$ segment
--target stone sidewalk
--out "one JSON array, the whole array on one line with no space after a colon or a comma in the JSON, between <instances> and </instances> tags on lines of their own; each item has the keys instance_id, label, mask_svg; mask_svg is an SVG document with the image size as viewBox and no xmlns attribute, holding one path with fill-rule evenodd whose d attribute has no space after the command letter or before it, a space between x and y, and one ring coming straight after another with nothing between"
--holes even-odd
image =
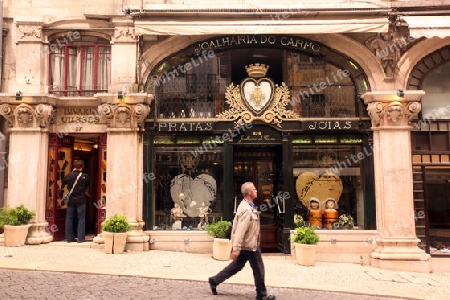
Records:
<instances>
[{"instance_id":1,"label":"stone sidewalk","mask_svg":"<svg viewBox=\"0 0 450 300\"><path fill-rule=\"evenodd\" d=\"M70 272L158 278L189 280L206 282L208 277L215 274L227 265L229 261L218 261L213 259L210 254L197 254L186 251L165 251L153 250L146 252L127 252L123 254L106 254L98 249L91 248L91 243L79 243L53 242L48 244L36 245L28 245L21 247L6 247L0 246L0 268L11 269ZM288 287L317 290L344 292L370 295L389 296L413 299L448 299L450 295L450 272L431 274L382 270L365 265L344 263L331 263L317 262L314 267L298 266L290 255L278 254L263 254L266 270L266 283L270 292L276 294ZM244 269L225 282L231 284L236 283L253 285L253 277L248 264Z\"/></svg>"}]
</instances>

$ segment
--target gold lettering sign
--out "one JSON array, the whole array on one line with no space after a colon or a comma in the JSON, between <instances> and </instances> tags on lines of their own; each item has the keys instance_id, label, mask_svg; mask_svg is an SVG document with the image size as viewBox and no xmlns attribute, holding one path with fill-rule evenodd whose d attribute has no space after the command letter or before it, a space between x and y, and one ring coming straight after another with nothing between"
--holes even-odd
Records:
<instances>
[{"instance_id":1,"label":"gold lettering sign","mask_svg":"<svg viewBox=\"0 0 450 300\"><path fill-rule=\"evenodd\" d=\"M296 50L302 50L318 54L323 46L315 42L307 40L303 38L289 36L269 35L233 35L231 36L225 36L204 41L197 44L194 50L197 54L201 53L202 51L206 51L229 47L244 45L258 45L267 47L268 46L282 46L286 48L290 48Z\"/></svg>"},{"instance_id":2,"label":"gold lettering sign","mask_svg":"<svg viewBox=\"0 0 450 300\"><path fill-rule=\"evenodd\" d=\"M64 123L87 123L96 124L100 122L100 117L96 109L92 108L65 108L62 110L62 114L60 117L61 122Z\"/></svg>"}]
</instances>

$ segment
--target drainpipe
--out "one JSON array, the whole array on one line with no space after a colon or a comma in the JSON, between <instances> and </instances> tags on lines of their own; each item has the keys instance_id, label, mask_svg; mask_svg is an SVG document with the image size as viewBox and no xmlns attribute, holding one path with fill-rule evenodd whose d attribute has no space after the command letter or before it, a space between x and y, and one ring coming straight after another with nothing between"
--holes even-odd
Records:
<instances>
[{"instance_id":1,"label":"drainpipe","mask_svg":"<svg viewBox=\"0 0 450 300\"><path fill-rule=\"evenodd\" d=\"M0 208L4 207L5 202L4 199L4 192L5 174L5 170L8 164L7 163L7 158L5 148L6 150L6 142L7 142L6 138L4 134L0 132Z\"/></svg>"},{"instance_id":2,"label":"drainpipe","mask_svg":"<svg viewBox=\"0 0 450 300\"><path fill-rule=\"evenodd\" d=\"M6 163L6 151L5 153L6 145L6 138L4 134L0 131L0 208L4 207L4 182ZM2 92L3 74L3 17L3 0L0 0L0 93Z\"/></svg>"},{"instance_id":3,"label":"drainpipe","mask_svg":"<svg viewBox=\"0 0 450 300\"><path fill-rule=\"evenodd\" d=\"M3 76L2 78L3 70L3 0L0 0L0 94L2 91Z\"/></svg>"}]
</instances>

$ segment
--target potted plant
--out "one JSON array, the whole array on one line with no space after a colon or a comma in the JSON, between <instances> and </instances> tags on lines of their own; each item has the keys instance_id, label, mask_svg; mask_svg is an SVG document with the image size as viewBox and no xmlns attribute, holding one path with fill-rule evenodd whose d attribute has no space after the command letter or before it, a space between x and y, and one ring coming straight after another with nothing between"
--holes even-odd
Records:
<instances>
[{"instance_id":1,"label":"potted plant","mask_svg":"<svg viewBox=\"0 0 450 300\"><path fill-rule=\"evenodd\" d=\"M294 243L296 260L298 264L308 266L313 266L315 263L315 256L317 245L319 241L319 237L315 231L313 227L302 226L296 228L292 237L291 236L291 241Z\"/></svg>"},{"instance_id":2,"label":"potted plant","mask_svg":"<svg viewBox=\"0 0 450 300\"><path fill-rule=\"evenodd\" d=\"M208 234L214 237L213 246L213 258L219 260L230 260L230 255L232 248L232 244L230 240L227 236L228 231L231 227L231 221L219 221L215 223L208 224L205 228Z\"/></svg>"},{"instance_id":3,"label":"potted plant","mask_svg":"<svg viewBox=\"0 0 450 300\"><path fill-rule=\"evenodd\" d=\"M25 244L29 229L30 225L28 224L35 215L35 211L30 210L26 208L22 203L20 206L13 208L9 206L4 207L0 212L0 227L3 228L4 234L4 246L22 246Z\"/></svg>"},{"instance_id":4,"label":"potted plant","mask_svg":"<svg viewBox=\"0 0 450 300\"><path fill-rule=\"evenodd\" d=\"M339 228L346 229L353 229L354 225L354 220L352 216L348 214L342 214L338 219Z\"/></svg>"},{"instance_id":5,"label":"potted plant","mask_svg":"<svg viewBox=\"0 0 450 300\"><path fill-rule=\"evenodd\" d=\"M131 230L132 228L125 216L115 214L104 222L102 226L102 236L104 237L105 245L105 253L110 254L119 254L124 252L126 244L127 236L127 231Z\"/></svg>"}]
</instances>

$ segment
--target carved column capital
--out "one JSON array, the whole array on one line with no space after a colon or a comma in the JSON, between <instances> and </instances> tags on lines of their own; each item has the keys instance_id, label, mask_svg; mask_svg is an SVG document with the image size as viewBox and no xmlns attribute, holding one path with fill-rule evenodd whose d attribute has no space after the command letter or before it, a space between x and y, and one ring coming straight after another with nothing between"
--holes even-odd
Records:
<instances>
[{"instance_id":1,"label":"carved column capital","mask_svg":"<svg viewBox=\"0 0 450 300\"><path fill-rule=\"evenodd\" d=\"M410 126L412 118L420 112L421 108L421 97L424 95L424 91L404 91L404 96L402 97L397 96L397 91L389 91L387 92L371 92L365 93L362 97L367 105L367 109L372 122L372 127L376 128L379 127L391 127Z\"/></svg>"},{"instance_id":2,"label":"carved column capital","mask_svg":"<svg viewBox=\"0 0 450 300\"><path fill-rule=\"evenodd\" d=\"M127 128L133 130L142 130L144 127L144 121L150 111L149 106L141 103L135 104L130 104L122 103L118 104L110 103L104 103L98 107L98 112L103 115L107 118L107 124L109 128Z\"/></svg>"},{"instance_id":3,"label":"carved column capital","mask_svg":"<svg viewBox=\"0 0 450 300\"><path fill-rule=\"evenodd\" d=\"M109 94L101 93L94 96L101 100L102 104L98 106L98 113L106 117L107 125L109 128L137 130L137 131L144 130L144 122L150 111L150 104L153 99L153 95L140 93L132 94L124 94L122 100L118 99L118 94Z\"/></svg>"},{"instance_id":4,"label":"carved column capital","mask_svg":"<svg viewBox=\"0 0 450 300\"><path fill-rule=\"evenodd\" d=\"M24 103L16 104L0 104L0 114L7 120L10 127L19 128L30 128L37 127L49 130L49 126L52 122L55 111L52 105L39 103L35 105L31 104Z\"/></svg>"}]
</instances>

